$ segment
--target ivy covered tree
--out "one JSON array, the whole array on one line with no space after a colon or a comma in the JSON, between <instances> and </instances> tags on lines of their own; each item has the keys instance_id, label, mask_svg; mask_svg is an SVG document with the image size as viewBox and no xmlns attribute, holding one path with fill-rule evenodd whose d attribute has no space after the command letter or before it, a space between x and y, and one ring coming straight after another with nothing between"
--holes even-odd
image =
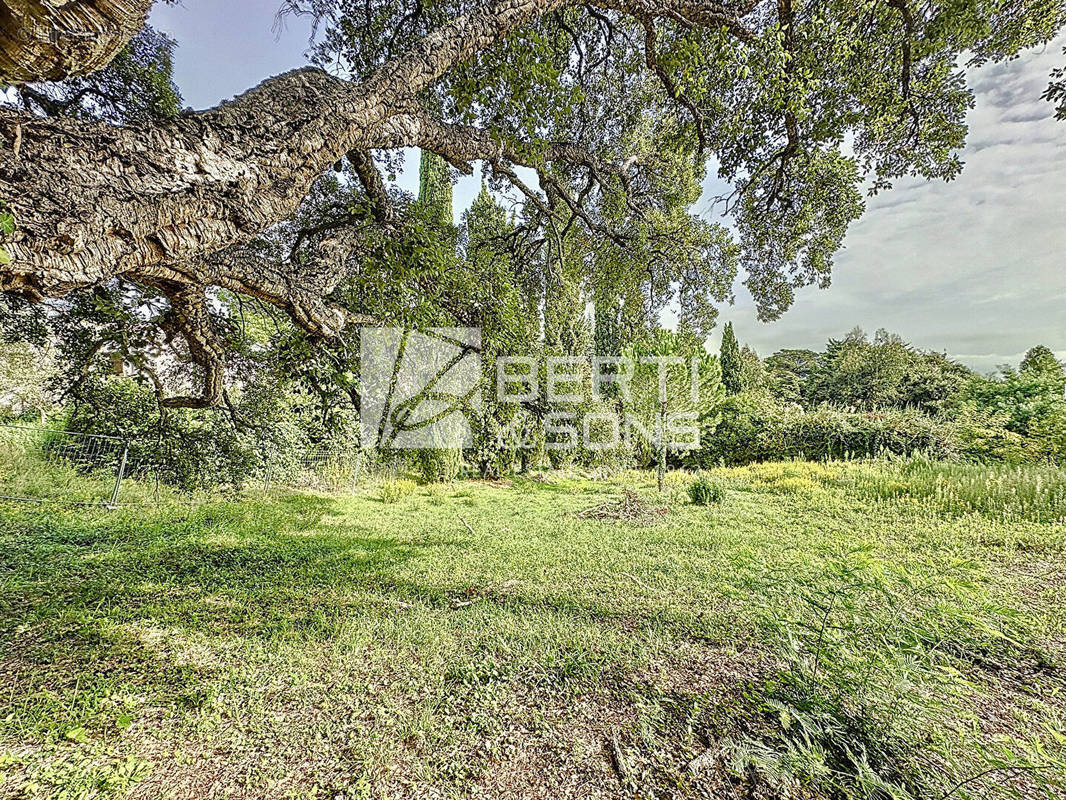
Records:
<instances>
[{"instance_id":1,"label":"ivy covered tree","mask_svg":"<svg viewBox=\"0 0 1066 800\"><path fill-rule=\"evenodd\" d=\"M538 422L544 414L538 404L517 405L497 402L496 365L498 357L539 355L543 288L542 265L515 244L516 224L483 182L479 193L463 216L461 230L465 269L470 279L469 303L481 333L483 366L482 405L474 414L474 450L471 456L474 468L484 477L496 477L512 471L516 464L523 471L531 465L536 453Z\"/></svg>"},{"instance_id":2,"label":"ivy covered tree","mask_svg":"<svg viewBox=\"0 0 1066 800\"><path fill-rule=\"evenodd\" d=\"M0 266L0 288L37 302L119 279L159 291L205 375L224 374L228 348L211 322L207 291L216 286L278 306L312 337L335 338L360 318L345 281L382 267L406 283L411 267L386 257L421 240L400 230L418 223L418 213L386 180L403 147L430 150L460 172L480 167L496 188L508 187L525 201L518 217L524 243L545 253L545 263L566 264L564 280L546 282L546 300L576 303L597 260L627 259L630 269L616 273L620 297L640 296L645 314L675 302L688 329L705 332L741 270L764 320L784 313L799 286L829 284L834 254L864 207L863 190L883 191L905 175L947 180L958 174L972 94L966 84L965 65L1011 58L1023 48L1050 41L1064 21L1058 0L973 0L925 3L897 0L860 7L853 2L794 0L526 0L418 2L286 0L288 12L313 15L319 22L313 57L319 66L345 64L344 79L314 67L277 76L218 108L129 126L68 116L42 117L29 108L0 109L0 193L17 222L3 244L11 262ZM355 199L292 235L282 257L262 259L259 242L297 217L316 182L337 165L353 174ZM52 76L47 46L28 53L17 29L4 39L0 70L15 84ZM74 5L97 17L76 22L111 32L146 12L148 0L95 0ZM691 214L710 162L732 190L720 200L729 225ZM118 52L101 46L91 52L59 54L80 76ZM45 0L7 0L22 9L14 20L33 20L55 6ZM210 404L222 397L216 383L205 381L201 395L171 399L176 404Z\"/></svg>"},{"instance_id":3,"label":"ivy covered tree","mask_svg":"<svg viewBox=\"0 0 1066 800\"><path fill-rule=\"evenodd\" d=\"M543 277L542 266L520 250L515 250L513 238L516 227L506 211L483 184L480 191L463 217L461 240L470 277L469 304L474 312L474 320L482 330L486 359L501 355L522 355L533 352L539 342Z\"/></svg>"},{"instance_id":4,"label":"ivy covered tree","mask_svg":"<svg viewBox=\"0 0 1066 800\"><path fill-rule=\"evenodd\" d=\"M545 247L541 256L545 281L543 323L544 345L547 354L561 356L587 356L593 349L594 330L586 311L588 297L585 280L589 251L587 236L579 229L571 229L570 233Z\"/></svg>"}]
</instances>

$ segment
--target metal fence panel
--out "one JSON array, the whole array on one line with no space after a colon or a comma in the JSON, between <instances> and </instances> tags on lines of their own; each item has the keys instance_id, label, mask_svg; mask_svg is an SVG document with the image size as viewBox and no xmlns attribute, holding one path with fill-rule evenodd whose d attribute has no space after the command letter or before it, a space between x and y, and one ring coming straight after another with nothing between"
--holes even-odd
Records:
<instances>
[{"instance_id":1,"label":"metal fence panel","mask_svg":"<svg viewBox=\"0 0 1066 800\"><path fill-rule=\"evenodd\" d=\"M0 424L0 499L110 506L149 504L179 499L184 502L218 498L217 487L204 487L184 495L166 484L166 468L145 453L158 453L147 441L10 424ZM365 454L350 446L318 445L266 459L258 476L239 487L228 487L227 495L245 491L287 487L332 492L351 492L368 473Z\"/></svg>"}]
</instances>

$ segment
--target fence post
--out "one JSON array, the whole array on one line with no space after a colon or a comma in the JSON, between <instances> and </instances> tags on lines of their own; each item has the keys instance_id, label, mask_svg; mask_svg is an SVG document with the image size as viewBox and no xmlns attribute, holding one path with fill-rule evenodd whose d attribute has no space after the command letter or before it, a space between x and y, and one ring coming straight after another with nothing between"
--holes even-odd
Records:
<instances>
[{"instance_id":1,"label":"fence post","mask_svg":"<svg viewBox=\"0 0 1066 800\"><path fill-rule=\"evenodd\" d=\"M119 467L117 473L116 480L109 506L116 506L118 501L120 489L127 463L128 451L128 442L125 442Z\"/></svg>"},{"instance_id":2,"label":"fence post","mask_svg":"<svg viewBox=\"0 0 1066 800\"><path fill-rule=\"evenodd\" d=\"M660 400L660 408L658 438L658 454L657 475L658 493L664 492L664 481L666 466L667 454L666 433L665 429L667 405L665 398Z\"/></svg>"}]
</instances>

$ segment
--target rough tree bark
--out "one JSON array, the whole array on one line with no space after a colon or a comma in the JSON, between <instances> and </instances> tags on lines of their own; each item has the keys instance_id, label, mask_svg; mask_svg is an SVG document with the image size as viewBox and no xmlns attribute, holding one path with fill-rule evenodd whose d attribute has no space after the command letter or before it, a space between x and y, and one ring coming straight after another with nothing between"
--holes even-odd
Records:
<instances>
[{"instance_id":1,"label":"rough tree bark","mask_svg":"<svg viewBox=\"0 0 1066 800\"><path fill-rule=\"evenodd\" d=\"M33 82L62 80L87 74L105 67L125 45L143 26L153 0L0 0L0 83L19 84Z\"/></svg>"},{"instance_id":2,"label":"rough tree bark","mask_svg":"<svg viewBox=\"0 0 1066 800\"><path fill-rule=\"evenodd\" d=\"M313 68L277 76L221 107L136 130L63 119L44 119L0 109L0 196L15 210L20 227L6 246L12 263L0 269L0 288L36 298L53 297L121 275L152 277L155 270L192 261L245 241L292 215L316 178L349 152L382 147L416 146L432 135L437 151L462 150L462 161L480 157L489 140L467 141L470 131L418 124L413 97L446 71L535 17L578 0L505 0L457 17L360 84L345 82ZM703 0L667 0L655 6L643 0L608 0L599 5L686 16L696 20L737 20L754 2L734 10Z\"/></svg>"},{"instance_id":3,"label":"rough tree bark","mask_svg":"<svg viewBox=\"0 0 1066 800\"><path fill-rule=\"evenodd\" d=\"M17 232L6 247L13 261L0 276L0 288L36 298L55 296L119 276L170 279L170 272L251 237L293 214L313 181L348 150L367 145L370 117L350 86L317 70L305 70L278 77L221 108L137 130L63 119L43 119L3 112L0 116L7 124L7 152L0 168L0 191L19 219ZM18 154L14 154L15 137L22 139Z\"/></svg>"},{"instance_id":4,"label":"rough tree bark","mask_svg":"<svg viewBox=\"0 0 1066 800\"><path fill-rule=\"evenodd\" d=\"M425 146L457 165L484 159L519 184L508 163L539 167L552 158L596 166L580 147L560 145L530 162L477 129L446 125L422 116L416 95L449 70L537 17L581 0L500 0L454 18L361 83L345 82L317 69L302 69L276 77L214 109L139 128L127 128L60 118L45 119L0 108L0 198L14 211L19 226L4 244L11 263L0 266L0 289L41 301L118 277L167 288L193 354L217 367L212 348L198 341L197 327L207 322L200 296L204 286L217 285L252 294L287 309L298 323L316 333L334 333L346 320L321 300L342 278L336 267L355 245L351 234L340 233L322 243L311 262L286 273L232 249L293 215L316 179L350 153L370 196L381 193L371 160L357 155L375 148ZM757 4L757 0L740 0L732 7L708 0L598 0L590 4L643 17L663 17L724 26L744 39L743 19ZM98 9L122 8L130 18L149 3L96 1L85 5ZM23 0L0 0L0 10L30 6ZM206 394L217 397L216 373L209 370Z\"/></svg>"}]
</instances>

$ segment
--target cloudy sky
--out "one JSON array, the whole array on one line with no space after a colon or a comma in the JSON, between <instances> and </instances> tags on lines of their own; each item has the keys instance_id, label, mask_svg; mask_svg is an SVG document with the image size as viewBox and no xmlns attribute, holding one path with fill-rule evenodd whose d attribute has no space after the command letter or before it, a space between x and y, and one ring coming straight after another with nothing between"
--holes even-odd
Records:
<instances>
[{"instance_id":1,"label":"cloudy sky","mask_svg":"<svg viewBox=\"0 0 1066 800\"><path fill-rule=\"evenodd\" d=\"M1055 122L1051 105L1040 99L1052 68L1062 63L1064 38L1013 61L976 70L969 76L977 95L961 177L950 183L905 182L869 201L866 215L850 229L845 250L839 255L831 289L799 291L795 307L776 323L758 323L749 295L739 286L736 305L723 311L723 320L733 320L739 338L766 356L783 347L821 348L829 337L838 337L857 325L871 332L884 327L925 348L945 351L982 372L1019 360L1028 347L1042 342L1066 359L1066 122ZM269 76L303 64L309 30L297 19L277 30L274 15L279 0L185 0L178 6L157 5L151 22L178 40L175 77L189 106L204 109L245 90ZM478 187L477 178L461 180L454 193L457 213L469 203ZM401 182L412 191L417 184L417 162L411 159ZM709 213L709 202L701 201L696 210Z\"/></svg>"}]
</instances>

